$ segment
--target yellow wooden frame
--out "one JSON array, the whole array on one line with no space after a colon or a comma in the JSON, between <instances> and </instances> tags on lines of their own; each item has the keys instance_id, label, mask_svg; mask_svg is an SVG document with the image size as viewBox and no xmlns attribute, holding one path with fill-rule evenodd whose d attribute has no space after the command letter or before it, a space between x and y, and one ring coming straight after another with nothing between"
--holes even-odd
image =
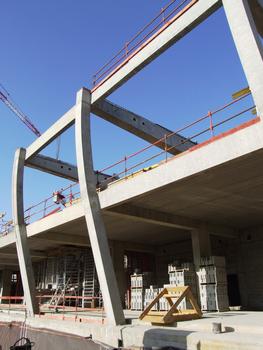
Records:
<instances>
[{"instance_id":1,"label":"yellow wooden frame","mask_svg":"<svg viewBox=\"0 0 263 350\"><path fill-rule=\"evenodd\" d=\"M202 313L193 295L189 286L174 287L165 287L158 295L145 309L139 317L139 319L154 324L170 324L179 321L190 320L200 318L202 317ZM171 308L167 311L152 311L153 306L162 298L166 298ZM185 297L189 301L194 309L178 310L178 306ZM173 299L177 299L174 302Z\"/></svg>"}]
</instances>

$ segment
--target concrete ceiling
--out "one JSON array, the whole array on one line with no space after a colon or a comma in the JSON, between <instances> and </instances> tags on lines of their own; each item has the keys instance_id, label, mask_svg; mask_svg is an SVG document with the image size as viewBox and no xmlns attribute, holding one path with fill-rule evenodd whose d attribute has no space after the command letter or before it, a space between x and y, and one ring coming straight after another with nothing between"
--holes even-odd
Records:
<instances>
[{"instance_id":1,"label":"concrete ceiling","mask_svg":"<svg viewBox=\"0 0 263 350\"><path fill-rule=\"evenodd\" d=\"M205 171L163 187L144 195L129 202L130 204L145 208L164 211L169 213L210 222L211 223L229 226L235 228L245 228L258 225L263 223L263 151L259 150L248 155Z\"/></svg>"}]
</instances>

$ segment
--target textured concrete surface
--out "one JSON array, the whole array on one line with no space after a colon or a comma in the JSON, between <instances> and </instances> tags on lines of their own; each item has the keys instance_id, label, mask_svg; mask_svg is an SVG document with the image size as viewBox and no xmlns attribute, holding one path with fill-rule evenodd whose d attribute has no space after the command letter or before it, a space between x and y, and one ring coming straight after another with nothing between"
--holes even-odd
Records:
<instances>
[{"instance_id":1,"label":"textured concrete surface","mask_svg":"<svg viewBox=\"0 0 263 350\"><path fill-rule=\"evenodd\" d=\"M227 313L220 313L208 314L199 320L181 322L172 327L152 326L136 321L134 324L122 326L116 326L98 325L86 323L77 323L69 321L47 320L41 318L27 319L27 325L34 328L56 329L59 332L66 332L72 334L86 337L92 334L93 339L113 346L117 346L120 339L123 343L124 347L156 347L173 346L182 349L221 349L225 350L236 349L262 349L263 345L263 336L262 332L263 322L263 312L229 312ZM1 314L0 318L0 322L23 321L23 316ZM212 334L212 322L222 322L223 334ZM127 312L131 317L135 317L136 313Z\"/></svg>"}]
</instances>

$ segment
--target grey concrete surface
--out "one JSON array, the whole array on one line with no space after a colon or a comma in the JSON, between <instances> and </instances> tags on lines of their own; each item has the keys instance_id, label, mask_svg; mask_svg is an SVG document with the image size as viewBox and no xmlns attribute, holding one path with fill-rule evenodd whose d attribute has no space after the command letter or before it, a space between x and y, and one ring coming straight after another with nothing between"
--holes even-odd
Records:
<instances>
[{"instance_id":1,"label":"grey concrete surface","mask_svg":"<svg viewBox=\"0 0 263 350\"><path fill-rule=\"evenodd\" d=\"M106 310L107 316L109 323L116 325L125 323L118 287L109 248L107 237L100 206L98 195L96 189L96 179L94 175L92 155L92 151L90 129L90 102L91 96L89 90L83 89L78 92L77 97L75 114L75 131L77 163L81 197L82 199L81 203L84 213L90 241L101 290L103 297L104 306Z\"/></svg>"},{"instance_id":2,"label":"grey concrete surface","mask_svg":"<svg viewBox=\"0 0 263 350\"><path fill-rule=\"evenodd\" d=\"M18 258L25 299L27 307L28 314L32 316L37 313L38 313L39 309L38 304L35 297L35 282L33 269L32 264L31 257L28 245L27 231L24 219L23 181L24 177L24 166L26 150L21 148L16 151L14 161L13 171L12 192L12 196L13 216L15 231L15 238Z\"/></svg>"},{"instance_id":3,"label":"grey concrete surface","mask_svg":"<svg viewBox=\"0 0 263 350\"><path fill-rule=\"evenodd\" d=\"M215 313L207 314L200 320L181 322L172 327L154 326L140 322L136 322L130 325L120 326L101 325L97 324L39 318L28 318L26 322L29 327L51 329L55 329L60 332L65 332L81 336L88 336L92 334L93 340L102 342L112 346L118 346L118 340L122 340L124 347L158 347L173 346L182 349L194 350L195 349L228 350L238 349L247 350L262 349L263 343L262 327L263 325L263 312L244 312ZM0 316L0 322L24 321L23 315L14 314L10 315L3 313ZM212 334L212 322L222 322L223 334ZM132 315L129 311L125 317L137 318L138 312Z\"/></svg>"},{"instance_id":4,"label":"grey concrete surface","mask_svg":"<svg viewBox=\"0 0 263 350\"><path fill-rule=\"evenodd\" d=\"M96 103L92 105L91 109L93 113L123 129L145 140L150 143L156 143L156 147L163 149L168 148L168 153L177 154L181 152L186 150L195 145L195 143L178 134L174 134L165 140L157 143L156 142L168 135L172 134L172 131L150 121L150 120L136 114L105 99Z\"/></svg>"},{"instance_id":5,"label":"grey concrete surface","mask_svg":"<svg viewBox=\"0 0 263 350\"><path fill-rule=\"evenodd\" d=\"M258 114L262 119L263 115L263 100L262 96L263 84L263 48L251 11L248 0L238 0L234 1L230 0L223 0L223 5L233 37L248 83L254 99Z\"/></svg>"}]
</instances>

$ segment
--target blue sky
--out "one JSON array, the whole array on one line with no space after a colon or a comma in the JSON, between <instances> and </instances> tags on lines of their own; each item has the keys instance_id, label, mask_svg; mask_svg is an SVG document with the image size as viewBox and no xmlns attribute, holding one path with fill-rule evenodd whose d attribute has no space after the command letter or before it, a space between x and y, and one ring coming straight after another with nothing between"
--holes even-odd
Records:
<instances>
[{"instance_id":1,"label":"blue sky","mask_svg":"<svg viewBox=\"0 0 263 350\"><path fill-rule=\"evenodd\" d=\"M138 0L103 0L99 1L47 0L43 2L30 0L25 1L12 0L1 3L0 21L1 39L0 72L0 80L20 107L43 133L55 120L74 104L76 93L82 86L91 87L92 75L135 33L156 14L168 1ZM110 96L110 100L173 130L177 129L232 99L231 94L247 85L223 10L221 8L207 20ZM0 187L1 198L0 211L6 211L11 216L11 178L13 157L16 148L28 146L35 138L13 114L4 105L0 103L1 132L0 145L1 168ZM92 133L94 164L96 169L100 169L124 156L145 146L145 142L96 117L92 117ZM27 170L25 175L25 207L51 195L53 190L64 186L68 182L36 171ZM70 130L62 137L60 158L66 161L75 162L74 130ZM55 148L51 145L46 153L55 157Z\"/></svg>"}]
</instances>

